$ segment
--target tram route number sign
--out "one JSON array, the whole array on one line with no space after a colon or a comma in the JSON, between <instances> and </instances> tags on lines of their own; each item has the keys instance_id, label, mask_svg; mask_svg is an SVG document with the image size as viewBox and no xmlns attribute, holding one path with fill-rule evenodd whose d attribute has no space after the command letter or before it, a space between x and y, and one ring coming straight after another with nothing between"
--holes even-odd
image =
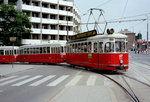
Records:
<instances>
[{"instance_id":1,"label":"tram route number sign","mask_svg":"<svg viewBox=\"0 0 150 102\"><path fill-rule=\"evenodd\" d=\"M72 36L72 40L83 38L97 35L97 34L96 30L92 30L87 32L77 34L77 35Z\"/></svg>"}]
</instances>

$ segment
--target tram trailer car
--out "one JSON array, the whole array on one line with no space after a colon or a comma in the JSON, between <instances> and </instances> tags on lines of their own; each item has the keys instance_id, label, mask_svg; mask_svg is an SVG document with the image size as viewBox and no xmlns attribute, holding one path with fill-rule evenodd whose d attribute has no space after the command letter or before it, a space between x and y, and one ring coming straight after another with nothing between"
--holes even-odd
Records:
<instances>
[{"instance_id":1,"label":"tram trailer car","mask_svg":"<svg viewBox=\"0 0 150 102\"><path fill-rule=\"evenodd\" d=\"M65 60L65 47L64 45L66 44L59 44L53 43L55 44L51 44L35 45L29 45L21 46L20 49L20 55L18 57L19 62L23 62L24 64L24 62L33 63L63 63Z\"/></svg>"},{"instance_id":2,"label":"tram trailer car","mask_svg":"<svg viewBox=\"0 0 150 102\"><path fill-rule=\"evenodd\" d=\"M17 60L19 49L19 47L15 46L0 46L0 63L10 63L18 61Z\"/></svg>"},{"instance_id":3,"label":"tram trailer car","mask_svg":"<svg viewBox=\"0 0 150 102\"><path fill-rule=\"evenodd\" d=\"M79 39L76 39L68 42L67 45L66 62L72 65L76 65L93 68L97 69L112 70L116 70L114 71L121 70L125 70L125 72L128 68L128 62L127 43L127 36L123 34L115 33L111 34L101 35L98 35L91 37Z\"/></svg>"}]
</instances>

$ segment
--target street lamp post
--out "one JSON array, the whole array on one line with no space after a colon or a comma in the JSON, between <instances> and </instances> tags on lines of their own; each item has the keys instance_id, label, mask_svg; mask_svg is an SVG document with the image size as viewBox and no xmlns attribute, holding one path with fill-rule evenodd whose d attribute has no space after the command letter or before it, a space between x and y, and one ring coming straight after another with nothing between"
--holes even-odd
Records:
<instances>
[{"instance_id":1,"label":"street lamp post","mask_svg":"<svg viewBox=\"0 0 150 102\"><path fill-rule=\"evenodd\" d=\"M13 59L14 55L14 42L16 41L16 37L10 37L10 43L11 41L13 46L12 49L12 69L13 67L14 57Z\"/></svg>"}]
</instances>

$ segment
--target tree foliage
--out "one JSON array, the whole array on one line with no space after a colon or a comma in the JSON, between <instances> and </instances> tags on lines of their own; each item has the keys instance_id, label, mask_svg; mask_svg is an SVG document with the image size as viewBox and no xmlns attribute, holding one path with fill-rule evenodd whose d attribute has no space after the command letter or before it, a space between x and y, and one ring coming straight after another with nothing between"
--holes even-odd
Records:
<instances>
[{"instance_id":1,"label":"tree foliage","mask_svg":"<svg viewBox=\"0 0 150 102\"><path fill-rule=\"evenodd\" d=\"M12 45L9 39L9 38L13 36L16 37L17 37L17 39L15 43L15 45L21 45L21 40L23 35L26 34L30 34L31 30L29 29L31 29L31 25L32 25L28 16L26 15L21 11L16 10L14 7L14 5L2 4L0 6L0 19L1 17L0 22L0 40L3 44L4 45Z\"/></svg>"}]
</instances>

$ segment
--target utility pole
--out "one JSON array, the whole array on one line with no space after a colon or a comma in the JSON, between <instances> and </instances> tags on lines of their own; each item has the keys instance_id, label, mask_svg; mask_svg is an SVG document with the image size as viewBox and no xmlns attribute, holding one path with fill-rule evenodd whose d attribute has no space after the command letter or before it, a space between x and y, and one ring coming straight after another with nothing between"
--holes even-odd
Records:
<instances>
[{"instance_id":1,"label":"utility pole","mask_svg":"<svg viewBox=\"0 0 150 102\"><path fill-rule=\"evenodd\" d=\"M148 14L147 16L147 51L149 46L148 45L149 45L148 40L148 36L149 38L148 34L149 34L148 30L149 26L148 21Z\"/></svg>"}]
</instances>

